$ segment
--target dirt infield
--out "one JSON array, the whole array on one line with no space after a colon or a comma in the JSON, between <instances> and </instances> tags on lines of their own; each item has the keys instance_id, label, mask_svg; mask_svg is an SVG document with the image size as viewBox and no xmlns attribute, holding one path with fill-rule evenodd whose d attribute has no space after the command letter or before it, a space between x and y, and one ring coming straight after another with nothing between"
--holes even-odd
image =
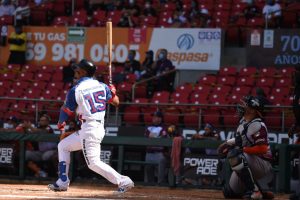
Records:
<instances>
[{"instance_id":1,"label":"dirt infield","mask_svg":"<svg viewBox=\"0 0 300 200\"><path fill-rule=\"evenodd\" d=\"M72 185L67 192L53 192L48 190L46 185L38 185L16 184L0 184L0 199L13 200L24 200L28 199L41 200L49 199L76 200L82 200L111 199L109 200L118 199L125 199L154 200L163 200L172 199L176 200L201 199L224 199L222 195L221 191L216 190L196 189L179 189L181 188L172 189L165 187L151 187L137 186L128 192L122 195L118 195L114 194L115 187L108 185L100 186ZM288 194L276 194L276 199L288 199Z\"/></svg>"}]
</instances>

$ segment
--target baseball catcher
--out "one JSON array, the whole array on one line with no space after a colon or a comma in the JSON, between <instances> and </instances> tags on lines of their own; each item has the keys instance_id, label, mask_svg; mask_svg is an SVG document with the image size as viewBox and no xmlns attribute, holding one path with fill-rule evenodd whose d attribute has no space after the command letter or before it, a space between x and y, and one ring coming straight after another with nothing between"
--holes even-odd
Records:
<instances>
[{"instance_id":1,"label":"baseball catcher","mask_svg":"<svg viewBox=\"0 0 300 200\"><path fill-rule=\"evenodd\" d=\"M272 167L270 161L272 160L272 156L269 144L267 128L262 119L262 114L264 106L262 102L259 98L251 96L246 96L241 101L237 108L238 114L241 119L234 138L228 140L219 146L218 152L221 157L227 159L233 172L232 173L229 182L224 184L223 193L225 198L263 199L262 198L272 199L274 195L270 192L265 192L269 189L267 184L271 181L273 176L272 171Z\"/></svg>"},{"instance_id":2,"label":"baseball catcher","mask_svg":"<svg viewBox=\"0 0 300 200\"><path fill-rule=\"evenodd\" d=\"M96 66L89 61L82 59L79 63L74 65L76 83L68 92L65 102L60 111L58 127L63 133L66 122L70 116L77 114L79 119L81 122L81 129L73 133L70 132L62 134L61 139L58 145L59 171L59 177L56 182L48 185L48 189L55 191L67 191L69 186L70 181L68 175L70 160L70 152L80 150L82 150L89 169L99 174L112 183L119 186L117 192L123 193L135 186L133 182L128 176L121 175L110 166L100 160L101 143L105 134L104 123L105 110L108 103L118 107L119 103L119 99L116 93L116 88L112 85L107 85L94 79L94 75L96 71Z\"/></svg>"}]
</instances>

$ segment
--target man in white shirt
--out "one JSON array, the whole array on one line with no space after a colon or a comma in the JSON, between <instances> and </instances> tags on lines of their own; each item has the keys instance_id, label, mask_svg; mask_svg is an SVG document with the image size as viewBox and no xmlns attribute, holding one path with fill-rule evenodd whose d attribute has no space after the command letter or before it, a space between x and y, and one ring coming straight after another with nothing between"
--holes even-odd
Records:
<instances>
[{"instance_id":1,"label":"man in white shirt","mask_svg":"<svg viewBox=\"0 0 300 200\"><path fill-rule=\"evenodd\" d=\"M15 10L14 4L13 6L10 1L11 0L3 0L1 5L0 6L0 17L5 16L3 15L7 15L12 16L14 14Z\"/></svg>"},{"instance_id":2,"label":"man in white shirt","mask_svg":"<svg viewBox=\"0 0 300 200\"><path fill-rule=\"evenodd\" d=\"M267 0L262 12L264 14L265 18L265 19L268 23L268 25L274 26L276 28L280 27L282 14L281 7L277 0L276 1L272 0Z\"/></svg>"}]
</instances>

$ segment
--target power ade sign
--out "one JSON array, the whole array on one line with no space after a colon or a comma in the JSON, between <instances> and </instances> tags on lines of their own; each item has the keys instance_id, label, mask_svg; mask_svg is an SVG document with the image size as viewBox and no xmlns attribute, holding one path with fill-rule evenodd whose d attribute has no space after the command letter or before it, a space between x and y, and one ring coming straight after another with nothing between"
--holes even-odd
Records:
<instances>
[{"instance_id":1,"label":"power ade sign","mask_svg":"<svg viewBox=\"0 0 300 200\"><path fill-rule=\"evenodd\" d=\"M13 166L14 149L12 145L6 145L0 144L0 166Z\"/></svg>"},{"instance_id":2,"label":"power ade sign","mask_svg":"<svg viewBox=\"0 0 300 200\"><path fill-rule=\"evenodd\" d=\"M299 53L300 49L300 30L294 29L285 29L287 30L279 29L274 30L252 30L248 32L247 51L247 65L250 66L294 66L300 64L300 57Z\"/></svg>"},{"instance_id":3,"label":"power ade sign","mask_svg":"<svg viewBox=\"0 0 300 200\"><path fill-rule=\"evenodd\" d=\"M196 176L217 176L217 169L219 160L218 159L216 156L206 156L191 154L187 154L184 156L183 163L185 177L186 176L193 178Z\"/></svg>"},{"instance_id":4,"label":"power ade sign","mask_svg":"<svg viewBox=\"0 0 300 200\"><path fill-rule=\"evenodd\" d=\"M145 52L149 50L153 50L156 56L161 48L166 48L169 52L168 57L177 69L208 70L218 70L220 66L221 38L221 29L202 29L198 28L192 29L175 29L171 28L167 29L156 28L138 29L114 28L113 33L112 61L121 63L126 61L130 50L136 50L136 59L142 62L145 58ZM55 66L66 65L72 57L80 61L83 57L99 65L106 65L108 62L108 53L106 41L106 29L98 27L85 28L83 27L32 27L28 26L23 28L27 35L27 44L26 59L28 64L41 65L51 65ZM1 57L0 64L5 65L9 55L9 50L8 45L0 47ZM8 37L13 30L12 26L8 28Z\"/></svg>"}]
</instances>

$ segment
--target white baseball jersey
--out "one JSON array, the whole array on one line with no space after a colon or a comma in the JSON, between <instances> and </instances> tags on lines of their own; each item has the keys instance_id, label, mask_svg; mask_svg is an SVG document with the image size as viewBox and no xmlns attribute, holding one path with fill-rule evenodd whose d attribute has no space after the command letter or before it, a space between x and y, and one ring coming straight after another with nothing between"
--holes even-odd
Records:
<instances>
[{"instance_id":1,"label":"white baseball jersey","mask_svg":"<svg viewBox=\"0 0 300 200\"><path fill-rule=\"evenodd\" d=\"M83 77L78 81L76 85L72 87L68 93L64 104L61 110L60 115L59 122L61 123L67 120L69 116L73 115L76 112L80 120L84 119L88 121L93 120L101 120L103 123L104 119L107 101L112 98L111 92L107 85L96 80L92 78L87 77Z\"/></svg>"}]
</instances>

